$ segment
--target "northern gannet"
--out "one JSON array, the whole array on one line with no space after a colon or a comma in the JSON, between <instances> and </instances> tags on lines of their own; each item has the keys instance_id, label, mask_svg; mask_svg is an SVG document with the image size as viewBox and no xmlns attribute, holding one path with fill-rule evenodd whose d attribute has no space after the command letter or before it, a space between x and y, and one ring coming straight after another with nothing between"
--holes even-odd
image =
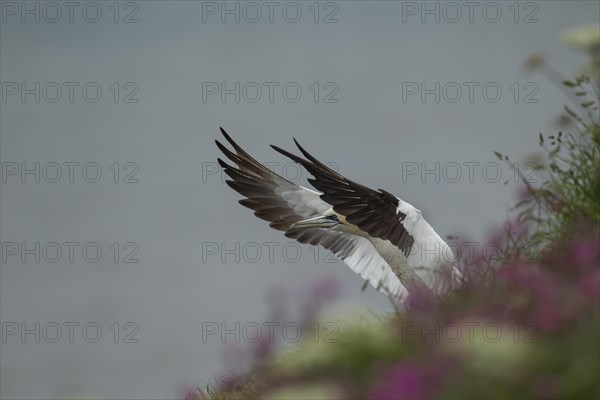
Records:
<instances>
[{"instance_id":1,"label":"northern gannet","mask_svg":"<svg viewBox=\"0 0 600 400\"><path fill-rule=\"evenodd\" d=\"M273 145L273 149L302 165L315 179L307 179L319 192L298 185L273 172L246 153L221 127L223 136L233 148L234 153L215 139L217 146L237 168L218 158L218 162L230 179L225 182L244 197L239 203L253 210L257 217L270 222L271 227L285 232L285 236L303 243L322 246L334 254L374 287L400 301L406 300L408 293L414 289L424 288L440 297L448 294L459 286L464 278L456 267L452 250L425 220L417 208L382 189L374 190L346 178L323 164L310 154L294 139L296 145L306 159L300 157Z\"/></svg>"}]
</instances>

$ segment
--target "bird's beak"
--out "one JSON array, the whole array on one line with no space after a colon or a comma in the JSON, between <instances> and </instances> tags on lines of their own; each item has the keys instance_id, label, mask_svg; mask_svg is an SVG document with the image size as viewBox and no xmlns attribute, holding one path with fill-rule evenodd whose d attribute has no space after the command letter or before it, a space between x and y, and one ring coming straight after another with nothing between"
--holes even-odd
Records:
<instances>
[{"instance_id":1,"label":"bird's beak","mask_svg":"<svg viewBox=\"0 0 600 400\"><path fill-rule=\"evenodd\" d=\"M293 224L291 228L330 228L334 226L339 224L340 222L332 220L330 218L323 216L320 216L308 219L299 221Z\"/></svg>"}]
</instances>

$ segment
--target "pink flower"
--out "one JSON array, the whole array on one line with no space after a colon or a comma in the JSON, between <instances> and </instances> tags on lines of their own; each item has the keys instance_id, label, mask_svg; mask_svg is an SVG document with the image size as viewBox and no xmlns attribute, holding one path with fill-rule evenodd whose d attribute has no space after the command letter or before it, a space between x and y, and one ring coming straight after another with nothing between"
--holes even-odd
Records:
<instances>
[{"instance_id":1,"label":"pink flower","mask_svg":"<svg viewBox=\"0 0 600 400\"><path fill-rule=\"evenodd\" d=\"M580 279L580 286L581 292L584 296L586 300L593 304L597 306L600 302L600 271L597 270L592 273L584 276Z\"/></svg>"},{"instance_id":2,"label":"pink flower","mask_svg":"<svg viewBox=\"0 0 600 400\"><path fill-rule=\"evenodd\" d=\"M540 269L537 265L529 264L510 264L502 267L499 271L499 277L503 278L508 283L517 285L521 287L530 287L540 282L543 277Z\"/></svg>"},{"instance_id":3,"label":"pink flower","mask_svg":"<svg viewBox=\"0 0 600 400\"><path fill-rule=\"evenodd\" d=\"M422 399L432 396L441 382L441 377L439 371L409 362L404 362L391 370L380 384L371 393L369 398L374 400L385 399Z\"/></svg>"},{"instance_id":4,"label":"pink flower","mask_svg":"<svg viewBox=\"0 0 600 400\"><path fill-rule=\"evenodd\" d=\"M535 309L533 315L533 320L537 327L539 327L542 332L552 332L557 330L560 326L563 319L561 316L556 304L551 302L540 302Z\"/></svg>"},{"instance_id":5,"label":"pink flower","mask_svg":"<svg viewBox=\"0 0 600 400\"><path fill-rule=\"evenodd\" d=\"M268 357L272 351L274 346L273 342L276 338L270 338L268 333L266 334L263 333L260 338L253 346L253 355L256 360L262 360Z\"/></svg>"},{"instance_id":6,"label":"pink flower","mask_svg":"<svg viewBox=\"0 0 600 400\"><path fill-rule=\"evenodd\" d=\"M598 244L595 240L591 241L575 243L571 246L571 254L577 265L584 266L591 266L595 265L598 261L599 251Z\"/></svg>"},{"instance_id":7,"label":"pink flower","mask_svg":"<svg viewBox=\"0 0 600 400\"><path fill-rule=\"evenodd\" d=\"M499 275L510 284L516 292L511 292L519 298L518 293L526 293L530 295L529 300L525 303L521 303L518 307L524 311L527 310L528 318L543 332L553 332L561 328L564 322L569 318L569 314L565 312L565 307L564 299L567 294L566 290L568 284L554 275L549 271L533 264L516 264L502 268Z\"/></svg>"},{"instance_id":8,"label":"pink flower","mask_svg":"<svg viewBox=\"0 0 600 400\"><path fill-rule=\"evenodd\" d=\"M432 310L438 302L436 297L434 293L426 288L422 287L415 286L408 288L409 294L406 303L407 309L414 311L423 311Z\"/></svg>"}]
</instances>

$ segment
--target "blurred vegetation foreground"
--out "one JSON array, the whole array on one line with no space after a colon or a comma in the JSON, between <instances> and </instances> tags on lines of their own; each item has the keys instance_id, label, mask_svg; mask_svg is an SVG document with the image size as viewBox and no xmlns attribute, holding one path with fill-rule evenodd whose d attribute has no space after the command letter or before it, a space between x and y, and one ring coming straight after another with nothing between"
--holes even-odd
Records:
<instances>
[{"instance_id":1,"label":"blurred vegetation foreground","mask_svg":"<svg viewBox=\"0 0 600 400\"><path fill-rule=\"evenodd\" d=\"M192 389L184 396L188 399L284 399L338 398L383 399L456 398L599 398L600 388L600 126L598 116L598 81L584 77L560 83L571 96L572 106L565 106L559 133L538 138L547 160L537 166L537 184L523 178L523 190L513 211L516 216L491 238L499 250L491 257L482 253L464 265L470 283L439 305L414 296L409 301L409 309L368 324L344 324L333 340L308 340L282 356L266 348L259 350L249 371L228 376L214 385ZM509 157L496 153L502 161L515 165Z\"/></svg>"}]
</instances>

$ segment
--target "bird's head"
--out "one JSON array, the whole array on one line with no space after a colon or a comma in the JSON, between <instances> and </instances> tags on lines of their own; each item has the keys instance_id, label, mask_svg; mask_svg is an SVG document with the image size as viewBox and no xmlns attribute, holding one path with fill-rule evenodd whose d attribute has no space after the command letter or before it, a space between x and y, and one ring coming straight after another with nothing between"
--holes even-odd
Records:
<instances>
[{"instance_id":1,"label":"bird's head","mask_svg":"<svg viewBox=\"0 0 600 400\"><path fill-rule=\"evenodd\" d=\"M293 229L316 228L328 229L338 231L350 233L354 233L358 228L348 222L344 216L336 212L331 208L322 215L320 216L299 221L293 224L291 228Z\"/></svg>"}]
</instances>

